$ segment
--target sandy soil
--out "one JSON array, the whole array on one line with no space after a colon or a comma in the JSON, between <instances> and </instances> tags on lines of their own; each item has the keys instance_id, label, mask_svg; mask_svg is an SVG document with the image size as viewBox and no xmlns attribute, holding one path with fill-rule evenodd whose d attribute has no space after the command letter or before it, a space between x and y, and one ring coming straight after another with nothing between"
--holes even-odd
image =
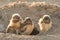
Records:
<instances>
[{"instance_id":1,"label":"sandy soil","mask_svg":"<svg viewBox=\"0 0 60 40\"><path fill-rule=\"evenodd\" d=\"M44 2L42 1L54 4L60 5L60 0L0 0L0 5L5 5L12 2L19 1L26 2L24 1L31 2Z\"/></svg>"}]
</instances>

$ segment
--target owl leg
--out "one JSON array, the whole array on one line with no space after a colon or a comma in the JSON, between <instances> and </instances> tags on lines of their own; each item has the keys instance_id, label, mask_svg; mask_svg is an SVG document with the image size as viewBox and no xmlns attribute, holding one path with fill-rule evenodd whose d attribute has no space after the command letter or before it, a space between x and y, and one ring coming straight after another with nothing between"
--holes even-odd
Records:
<instances>
[{"instance_id":1,"label":"owl leg","mask_svg":"<svg viewBox=\"0 0 60 40\"><path fill-rule=\"evenodd\" d=\"M18 35L19 34L19 30L16 30L16 34Z\"/></svg>"}]
</instances>

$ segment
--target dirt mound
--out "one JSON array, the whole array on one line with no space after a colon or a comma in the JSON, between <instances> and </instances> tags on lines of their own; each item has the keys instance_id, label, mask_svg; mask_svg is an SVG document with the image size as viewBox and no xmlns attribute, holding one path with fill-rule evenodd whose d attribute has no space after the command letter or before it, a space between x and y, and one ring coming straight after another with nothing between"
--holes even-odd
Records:
<instances>
[{"instance_id":1,"label":"dirt mound","mask_svg":"<svg viewBox=\"0 0 60 40\"><path fill-rule=\"evenodd\" d=\"M5 5L12 2L19 1L26 2L24 1L31 2L40 2L44 1L49 3L56 4L60 5L60 0L52 0L54 1L50 0L5 0L7 1L3 0L0 0L0 6L3 5Z\"/></svg>"},{"instance_id":2,"label":"dirt mound","mask_svg":"<svg viewBox=\"0 0 60 40\"><path fill-rule=\"evenodd\" d=\"M24 35L18 35L12 34L12 37L11 34L8 34L0 33L0 40L60 40L60 36L59 35L55 36L57 35L48 35L46 36L47 35L41 36L36 36Z\"/></svg>"}]
</instances>

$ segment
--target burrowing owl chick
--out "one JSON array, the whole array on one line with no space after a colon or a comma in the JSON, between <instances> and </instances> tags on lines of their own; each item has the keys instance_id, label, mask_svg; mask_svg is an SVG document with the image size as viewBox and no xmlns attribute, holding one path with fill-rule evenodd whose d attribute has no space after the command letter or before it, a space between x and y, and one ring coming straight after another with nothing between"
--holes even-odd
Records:
<instances>
[{"instance_id":1,"label":"burrowing owl chick","mask_svg":"<svg viewBox=\"0 0 60 40\"><path fill-rule=\"evenodd\" d=\"M6 30L6 32L13 33L15 31L17 35L20 29L21 17L19 14L13 14L9 24Z\"/></svg>"},{"instance_id":2,"label":"burrowing owl chick","mask_svg":"<svg viewBox=\"0 0 60 40\"><path fill-rule=\"evenodd\" d=\"M48 15L44 15L41 19L40 18L38 23L40 27L40 30L43 32L47 32L50 28L51 30L52 24L51 17Z\"/></svg>"},{"instance_id":3,"label":"burrowing owl chick","mask_svg":"<svg viewBox=\"0 0 60 40\"><path fill-rule=\"evenodd\" d=\"M31 34L34 28L34 24L30 18L28 17L27 16L22 24L21 29L21 34L26 35L27 35Z\"/></svg>"}]
</instances>

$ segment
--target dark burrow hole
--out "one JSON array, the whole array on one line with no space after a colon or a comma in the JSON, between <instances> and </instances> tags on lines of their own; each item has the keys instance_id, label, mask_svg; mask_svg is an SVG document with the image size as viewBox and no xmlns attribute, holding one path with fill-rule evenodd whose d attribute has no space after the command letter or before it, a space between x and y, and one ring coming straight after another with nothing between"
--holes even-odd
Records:
<instances>
[{"instance_id":1,"label":"dark burrow hole","mask_svg":"<svg viewBox=\"0 0 60 40\"><path fill-rule=\"evenodd\" d=\"M29 35L35 35L39 34L39 32L36 27L35 27L31 34Z\"/></svg>"}]
</instances>

